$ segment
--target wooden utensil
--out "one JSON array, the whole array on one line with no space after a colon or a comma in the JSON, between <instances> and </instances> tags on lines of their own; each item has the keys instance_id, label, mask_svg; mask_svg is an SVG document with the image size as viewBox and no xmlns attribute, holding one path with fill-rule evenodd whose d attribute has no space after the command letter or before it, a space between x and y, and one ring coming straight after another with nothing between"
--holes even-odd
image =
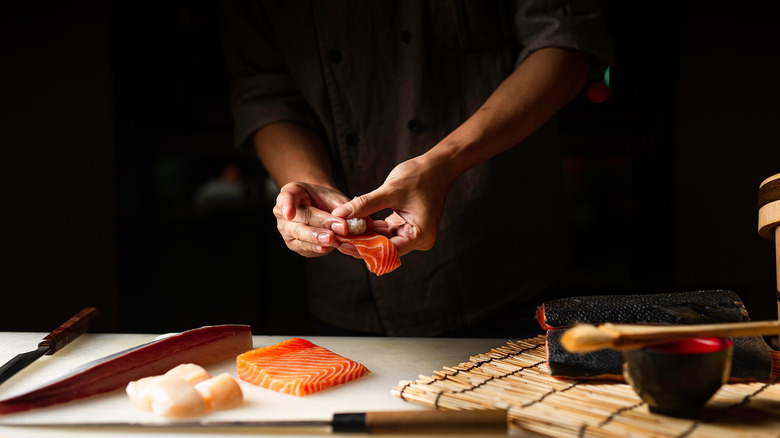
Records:
<instances>
[{"instance_id":1,"label":"wooden utensil","mask_svg":"<svg viewBox=\"0 0 780 438\"><path fill-rule=\"evenodd\" d=\"M561 344L569 351L579 353L586 353L607 348L618 349L632 349L641 348L655 344L682 339L708 337L724 337L779 334L780 330L780 321L754 321L748 322L663 326L659 325L624 324L602 324L597 326L585 324L575 326L565 332L561 338Z\"/></svg>"},{"instance_id":2,"label":"wooden utensil","mask_svg":"<svg viewBox=\"0 0 780 438\"><path fill-rule=\"evenodd\" d=\"M758 193L758 233L766 239L775 241L776 257L776 269L777 283L776 298L778 302L778 319L780 319L780 174L776 174L763 181L760 185Z\"/></svg>"}]
</instances>

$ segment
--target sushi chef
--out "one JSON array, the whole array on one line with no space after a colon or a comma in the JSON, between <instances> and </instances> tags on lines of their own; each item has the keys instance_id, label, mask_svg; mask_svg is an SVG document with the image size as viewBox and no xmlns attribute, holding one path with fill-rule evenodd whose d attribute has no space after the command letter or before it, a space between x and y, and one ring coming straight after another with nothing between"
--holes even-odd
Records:
<instances>
[{"instance_id":1,"label":"sushi chef","mask_svg":"<svg viewBox=\"0 0 780 438\"><path fill-rule=\"evenodd\" d=\"M567 259L563 186L553 115L580 92L588 77L612 63L611 49L600 10L588 1L252 1L234 0L224 3L224 51L233 78L232 107L237 148L255 154L280 189L274 209L278 231L289 249L305 257L308 304L320 335L485 336L514 337L538 331L532 311L563 272ZM339 243L335 236L347 234L345 218L373 217L373 228L389 236L401 255L402 267L380 278L368 272L353 246Z\"/></svg>"}]
</instances>

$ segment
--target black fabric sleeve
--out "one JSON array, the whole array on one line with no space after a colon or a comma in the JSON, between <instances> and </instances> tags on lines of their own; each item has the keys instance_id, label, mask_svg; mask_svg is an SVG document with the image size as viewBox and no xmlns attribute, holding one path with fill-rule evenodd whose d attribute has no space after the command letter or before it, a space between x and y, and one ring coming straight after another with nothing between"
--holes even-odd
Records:
<instances>
[{"instance_id":1,"label":"black fabric sleeve","mask_svg":"<svg viewBox=\"0 0 780 438\"><path fill-rule=\"evenodd\" d=\"M520 46L521 50L516 62L516 67L534 51L548 47L554 47L572 49L588 53L598 62L592 62L591 75L600 74L606 67L615 65L613 44L608 34L603 12L597 0L537 0L535 1L522 1L515 5L513 25L515 37Z\"/></svg>"},{"instance_id":2,"label":"black fabric sleeve","mask_svg":"<svg viewBox=\"0 0 780 438\"><path fill-rule=\"evenodd\" d=\"M221 32L223 49L228 69L232 77L231 108L233 119L235 146L243 152L253 154L252 136L259 129L274 122L289 121L313 127L315 123L310 109L288 71L284 58L275 40L275 32L260 3L238 0L223 0L221 8Z\"/></svg>"}]
</instances>

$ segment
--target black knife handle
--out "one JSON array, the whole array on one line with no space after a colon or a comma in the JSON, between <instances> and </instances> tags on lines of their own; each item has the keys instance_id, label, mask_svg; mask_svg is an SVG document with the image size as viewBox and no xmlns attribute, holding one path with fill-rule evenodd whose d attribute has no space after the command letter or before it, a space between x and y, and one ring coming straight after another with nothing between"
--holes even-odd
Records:
<instances>
[{"instance_id":1,"label":"black knife handle","mask_svg":"<svg viewBox=\"0 0 780 438\"><path fill-rule=\"evenodd\" d=\"M89 307L83 309L45 337L38 345L40 347L46 346L50 348L45 354L50 355L58 351L77 338L86 331L95 319L100 315L100 311L94 307Z\"/></svg>"},{"instance_id":2,"label":"black knife handle","mask_svg":"<svg viewBox=\"0 0 780 438\"><path fill-rule=\"evenodd\" d=\"M507 425L507 411L498 409L482 410L450 411L434 410L394 411L379 411L359 413L334 413L332 420L332 429L333 433L350 432L370 432L387 433L410 432L466 433L500 431L506 433Z\"/></svg>"}]
</instances>

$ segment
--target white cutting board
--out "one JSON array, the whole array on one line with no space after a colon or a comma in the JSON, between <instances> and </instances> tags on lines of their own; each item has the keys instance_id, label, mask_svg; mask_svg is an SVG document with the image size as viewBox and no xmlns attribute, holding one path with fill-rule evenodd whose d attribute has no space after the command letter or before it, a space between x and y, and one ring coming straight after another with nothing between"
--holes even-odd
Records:
<instances>
[{"instance_id":1,"label":"white cutting board","mask_svg":"<svg viewBox=\"0 0 780 438\"><path fill-rule=\"evenodd\" d=\"M400 380L415 380L420 375L428 375L445 367L468 361L470 355L486 352L505 343L507 339L372 338L330 337L304 337L316 344L363 364L371 370L370 374L343 385L339 385L305 397L298 397L271 391L239 380L246 402L236 409L210 413L198 418L208 420L329 420L334 412L358 412L382 410L415 410L428 408L405 402L390 393ZM85 334L55 355L43 357L0 386L0 398L4 399L30 390L56 378L84 363L155 339L155 335L133 334ZM20 423L60 422L170 421L133 408L122 388L114 391L58 405L0 417L0 421ZM0 437L61 436L113 436L141 434L145 437L169 436L177 431L123 429L119 430L55 429L0 427ZM45 333L9 333L0 333L0 364L19 353L34 349ZM227 371L236 377L235 360L229 360L206 367L213 376ZM290 338L290 336L254 336L254 348L271 345ZM186 436L208 432L200 430L187 430ZM328 432L308 429L294 434ZM259 429L252 429L246 436L256 436ZM290 429L279 436L290 436ZM273 431L262 431L274 435Z\"/></svg>"}]
</instances>

